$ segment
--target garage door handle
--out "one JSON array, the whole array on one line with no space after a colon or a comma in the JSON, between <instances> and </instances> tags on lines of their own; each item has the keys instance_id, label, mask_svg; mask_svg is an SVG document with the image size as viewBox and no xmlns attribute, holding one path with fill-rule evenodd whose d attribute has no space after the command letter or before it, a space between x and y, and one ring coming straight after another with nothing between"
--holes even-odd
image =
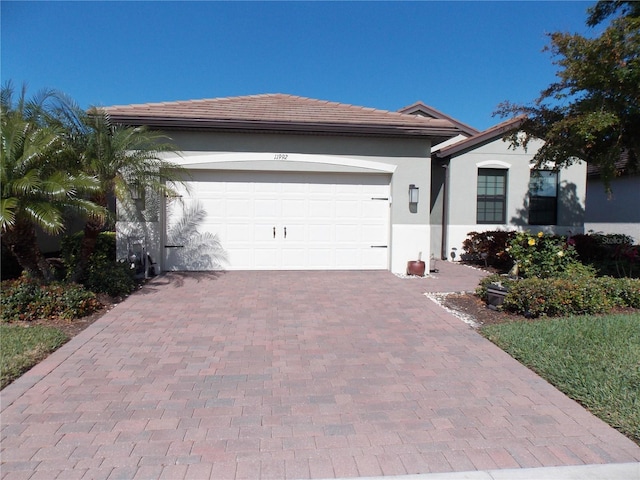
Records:
<instances>
[{"instance_id":1,"label":"garage door handle","mask_svg":"<svg viewBox=\"0 0 640 480\"><path fill-rule=\"evenodd\" d=\"M276 228L274 225L273 230L273 237L275 240L276 236Z\"/></svg>"},{"instance_id":2,"label":"garage door handle","mask_svg":"<svg viewBox=\"0 0 640 480\"><path fill-rule=\"evenodd\" d=\"M372 245L369 247L374 248L388 248L388 246L386 245Z\"/></svg>"},{"instance_id":3,"label":"garage door handle","mask_svg":"<svg viewBox=\"0 0 640 480\"><path fill-rule=\"evenodd\" d=\"M285 240L287 236L287 229L288 228L284 227L284 236Z\"/></svg>"}]
</instances>

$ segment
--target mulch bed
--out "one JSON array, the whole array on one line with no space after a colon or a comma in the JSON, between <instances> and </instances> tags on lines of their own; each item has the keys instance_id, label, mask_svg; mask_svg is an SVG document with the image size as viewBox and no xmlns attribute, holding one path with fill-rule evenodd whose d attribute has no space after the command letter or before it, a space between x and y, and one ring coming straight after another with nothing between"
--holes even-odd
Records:
<instances>
[{"instance_id":1,"label":"mulch bed","mask_svg":"<svg viewBox=\"0 0 640 480\"><path fill-rule=\"evenodd\" d=\"M487 307L486 303L474 294L468 293L464 294L453 294L447 295L444 301L444 306L450 309L458 311L472 317L481 327L483 326L525 320L522 316L494 310Z\"/></svg>"}]
</instances>

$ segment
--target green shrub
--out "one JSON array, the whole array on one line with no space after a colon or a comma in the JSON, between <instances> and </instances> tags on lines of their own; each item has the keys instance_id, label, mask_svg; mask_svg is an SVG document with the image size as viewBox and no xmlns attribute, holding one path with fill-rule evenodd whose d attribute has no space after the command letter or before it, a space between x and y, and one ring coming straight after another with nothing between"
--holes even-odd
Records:
<instances>
[{"instance_id":1,"label":"green shrub","mask_svg":"<svg viewBox=\"0 0 640 480\"><path fill-rule=\"evenodd\" d=\"M95 251L90 258L88 267L83 278L79 279L81 283L90 290L97 293L105 293L111 296L127 295L135 289L136 283L133 272L129 267L129 263L116 262L116 237L114 232L103 232L98 235ZM84 233L80 232L64 238L62 242L62 257L70 276L79 258L81 244Z\"/></svg>"},{"instance_id":2,"label":"green shrub","mask_svg":"<svg viewBox=\"0 0 640 480\"><path fill-rule=\"evenodd\" d=\"M633 239L627 235L615 234L590 233L571 236L570 243L574 245L580 261L593 266L601 276L629 277L638 277L640 273L640 246L633 244Z\"/></svg>"},{"instance_id":3,"label":"green shrub","mask_svg":"<svg viewBox=\"0 0 640 480\"><path fill-rule=\"evenodd\" d=\"M94 263L92 262L88 269L87 277L84 283L85 287L94 292L99 293L105 293L113 297L130 294L135 289L136 283L134 276L134 272L130 267L129 263L125 262L117 262Z\"/></svg>"},{"instance_id":4,"label":"green shrub","mask_svg":"<svg viewBox=\"0 0 640 480\"><path fill-rule=\"evenodd\" d=\"M599 277L597 281L601 288L606 292L607 296L615 306L624 307L640 308L640 279L604 277Z\"/></svg>"},{"instance_id":5,"label":"green shrub","mask_svg":"<svg viewBox=\"0 0 640 480\"><path fill-rule=\"evenodd\" d=\"M491 266L506 271L512 266L513 261L507 250L507 245L510 240L515 237L516 232L499 230L497 231L475 232L468 233L468 238L463 243L463 249L462 260L487 266Z\"/></svg>"},{"instance_id":6,"label":"green shrub","mask_svg":"<svg viewBox=\"0 0 640 480\"><path fill-rule=\"evenodd\" d=\"M574 279L577 278L595 278L597 274L596 269L592 266L583 264L579 262L569 262L564 266L564 270L558 273L558 278Z\"/></svg>"},{"instance_id":7,"label":"green shrub","mask_svg":"<svg viewBox=\"0 0 640 480\"><path fill-rule=\"evenodd\" d=\"M32 321L45 318L58 318L70 320L90 314L101 308L101 304L93 293L76 284L66 284L54 283L47 285L41 285L23 275L20 279L4 281L1 285L2 293L0 300L0 321Z\"/></svg>"},{"instance_id":8,"label":"green shrub","mask_svg":"<svg viewBox=\"0 0 640 480\"><path fill-rule=\"evenodd\" d=\"M561 278L545 279L535 278L523 279L511 283L507 294L502 305L502 309L530 317L571 315L605 313L610 311L615 307L625 307L640 308L640 280L624 278L620 279L609 277L596 278L585 276L571 278Z\"/></svg>"},{"instance_id":9,"label":"green shrub","mask_svg":"<svg viewBox=\"0 0 640 480\"><path fill-rule=\"evenodd\" d=\"M604 313L610 310L612 305L605 291L592 279L583 278L574 280L558 278L552 279L535 278L521 279L512 285L502 304L502 309L530 317Z\"/></svg>"},{"instance_id":10,"label":"green shrub","mask_svg":"<svg viewBox=\"0 0 640 480\"><path fill-rule=\"evenodd\" d=\"M541 278L550 278L558 276L568 268L578 263L577 254L573 246L568 244L563 237L552 235L545 235L541 232L535 235L528 232L519 232L509 241L507 250L515 262L517 262L519 275L526 278L536 277Z\"/></svg>"}]
</instances>

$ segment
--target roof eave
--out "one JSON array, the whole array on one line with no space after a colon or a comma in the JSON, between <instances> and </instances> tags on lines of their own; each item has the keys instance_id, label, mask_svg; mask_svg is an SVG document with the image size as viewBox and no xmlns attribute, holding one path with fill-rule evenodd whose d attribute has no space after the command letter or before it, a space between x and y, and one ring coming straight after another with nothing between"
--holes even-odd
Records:
<instances>
[{"instance_id":1,"label":"roof eave","mask_svg":"<svg viewBox=\"0 0 640 480\"><path fill-rule=\"evenodd\" d=\"M113 122L129 125L143 125L153 128L173 130L185 129L245 132L248 131L305 133L346 134L380 136L407 137L451 137L457 135L457 129L452 126L416 126L381 124L332 123L316 122L288 122L215 119L191 118L130 116L118 114L112 114L111 118Z\"/></svg>"},{"instance_id":2,"label":"roof eave","mask_svg":"<svg viewBox=\"0 0 640 480\"><path fill-rule=\"evenodd\" d=\"M526 119L524 115L512 119L497 125L467 139L463 140L434 153L437 158L444 158L454 156L479 146L493 141L498 138L503 137L508 133L518 129Z\"/></svg>"}]
</instances>

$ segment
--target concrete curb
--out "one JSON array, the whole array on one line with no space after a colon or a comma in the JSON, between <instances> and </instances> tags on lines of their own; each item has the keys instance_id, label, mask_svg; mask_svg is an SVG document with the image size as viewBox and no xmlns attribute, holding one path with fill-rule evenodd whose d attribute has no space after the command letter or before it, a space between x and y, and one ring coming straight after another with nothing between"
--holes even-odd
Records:
<instances>
[{"instance_id":1,"label":"concrete curb","mask_svg":"<svg viewBox=\"0 0 640 480\"><path fill-rule=\"evenodd\" d=\"M374 477L362 477L357 480L640 480L640 462L634 463L588 465L559 467L550 467L519 469L509 469L478 471L456 472L396 476Z\"/></svg>"}]
</instances>

